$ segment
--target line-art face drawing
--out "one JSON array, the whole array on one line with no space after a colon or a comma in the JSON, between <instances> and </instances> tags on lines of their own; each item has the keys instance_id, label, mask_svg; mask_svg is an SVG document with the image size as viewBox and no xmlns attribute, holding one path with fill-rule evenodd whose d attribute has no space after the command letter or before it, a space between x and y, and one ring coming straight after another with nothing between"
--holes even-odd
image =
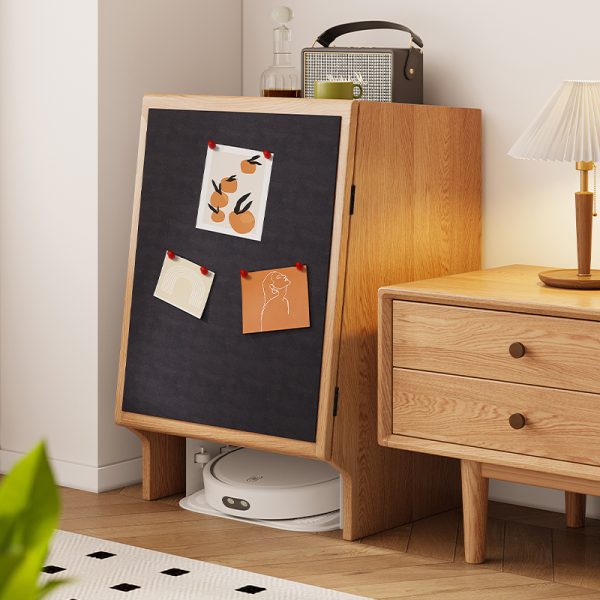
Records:
<instances>
[{"instance_id":1,"label":"line-art face drawing","mask_svg":"<svg viewBox=\"0 0 600 600\"><path fill-rule=\"evenodd\" d=\"M265 325L268 331L274 328L269 324L273 322L280 323L282 318L290 317L290 305L287 296L288 287L291 285L290 279L280 272L276 270L269 272L262 281L263 299L263 305L261 311L261 332L265 330Z\"/></svg>"}]
</instances>

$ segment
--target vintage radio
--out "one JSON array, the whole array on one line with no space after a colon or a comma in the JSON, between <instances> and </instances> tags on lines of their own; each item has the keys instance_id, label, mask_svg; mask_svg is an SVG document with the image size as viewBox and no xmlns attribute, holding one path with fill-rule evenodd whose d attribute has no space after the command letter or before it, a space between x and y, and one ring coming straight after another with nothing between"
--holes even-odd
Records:
<instances>
[{"instance_id":1,"label":"vintage radio","mask_svg":"<svg viewBox=\"0 0 600 600\"><path fill-rule=\"evenodd\" d=\"M343 24L330 28L317 37L315 44L318 43L322 46L302 49L302 89L304 97L314 97L313 83L317 80L351 80L362 85L363 91L362 100L421 104L423 100L423 43L420 37L403 25L385 21L363 21ZM330 47L331 43L339 36L347 33L375 29L393 29L409 33L410 41L407 48Z\"/></svg>"}]
</instances>

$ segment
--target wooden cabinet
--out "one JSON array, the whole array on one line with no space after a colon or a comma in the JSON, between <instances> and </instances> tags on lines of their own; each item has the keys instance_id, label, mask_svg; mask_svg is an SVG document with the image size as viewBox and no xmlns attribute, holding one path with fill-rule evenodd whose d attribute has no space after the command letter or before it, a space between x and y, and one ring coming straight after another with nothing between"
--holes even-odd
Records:
<instances>
[{"instance_id":1,"label":"wooden cabinet","mask_svg":"<svg viewBox=\"0 0 600 600\"><path fill-rule=\"evenodd\" d=\"M143 440L144 497L151 500L183 489L183 452L185 436L329 461L342 473L344 539L356 539L448 508L459 503L459 479L455 460L397 452L377 445L377 291L379 286L479 268L480 258L480 114L479 110L430 106L332 100L179 96L147 96L144 100L115 421L134 430ZM134 364L143 365L145 374L156 377L167 357L159 351L139 357L143 344L132 344L130 336L152 335L133 318L136 296L145 289L135 284L143 279L140 260L153 264L143 249L161 230L148 202L177 201L184 216L197 210L197 191L194 176L180 170L201 167L201 162L178 149L182 139L228 136L228 114L236 125L234 146L253 147L245 137L276 144L268 211L271 219L301 184L311 184L310 175L286 165L305 163L318 158L327 145L327 161L335 160L331 193L317 193L304 197L301 227L297 220L266 221L265 227L280 227L290 242L275 249L289 262L299 260L293 240L308 246L310 203L330 203L332 219L324 253L320 251L322 286L320 314L311 303L311 318L322 316L321 358L309 373L298 371L297 363L284 365L295 372L291 382L313 382L310 406L293 406L283 388L277 390L285 411L268 395L270 382L257 377L252 380L252 389L263 388L270 403L259 405L253 429L241 410L254 406L241 386L220 402L218 414L211 422L201 420L207 406L193 406L195 419L182 419L166 395L153 394L152 402L139 393L134 402L127 395L127 379L136 384ZM233 282L228 298L229 319L219 319L220 306L208 306L210 317L193 335L193 344L207 356L221 351L219 334L211 335L211 349L203 345L214 322L226 323L229 348L243 337L237 309L239 269L231 261L244 255L224 251L214 261L223 263L213 287ZM331 118L339 122L339 141L332 155L331 145L318 142ZM150 169L156 169L164 182L184 181L181 193L170 193L166 186L154 191ZM201 235L186 222L180 228L192 253ZM265 259L280 260L280 256L260 256L265 240L255 243L256 269L272 267ZM174 329L158 315L145 318L159 334ZM302 116L308 125L289 136L289 127ZM292 347L295 337L279 331L277 335ZM173 131L168 130L169 111L177 114ZM316 290L317 272L309 266L309 279ZM207 235L203 237L202 253L212 252ZM200 394L191 397L199 403L215 401ZM183 397L189 376L180 380L179 392ZM291 155L293 145L304 148L301 156ZM180 219L180 211L169 214L170 223ZM188 147L207 148L191 139ZM156 151L145 164L148 147ZM301 440L293 432L299 429L306 433ZM286 428L277 411L286 414ZM153 279L144 284L150 291ZM153 226L149 235L145 223ZM227 380L230 371L220 373Z\"/></svg>"},{"instance_id":2,"label":"wooden cabinet","mask_svg":"<svg viewBox=\"0 0 600 600\"><path fill-rule=\"evenodd\" d=\"M600 434L600 381L597 374L600 361L600 292L543 287L536 276L541 267L511 266L382 288L380 294L379 389L379 437L381 445L461 459L466 560L480 563L484 558L487 479L495 478L567 490L567 519L569 526L581 526L585 511L585 493L600 494L600 454L595 450Z\"/></svg>"}]
</instances>

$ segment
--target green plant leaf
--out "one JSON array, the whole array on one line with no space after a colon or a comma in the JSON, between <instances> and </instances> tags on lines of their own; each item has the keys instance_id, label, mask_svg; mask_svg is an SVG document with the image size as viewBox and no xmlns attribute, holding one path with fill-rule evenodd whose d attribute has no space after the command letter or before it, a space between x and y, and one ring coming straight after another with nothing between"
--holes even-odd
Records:
<instances>
[{"instance_id":1,"label":"green plant leaf","mask_svg":"<svg viewBox=\"0 0 600 600\"><path fill-rule=\"evenodd\" d=\"M18 462L0 484L0 600L37 600L41 593L37 583L47 554L49 541L58 523L60 503L54 479L47 458L44 444L40 443L27 455Z\"/></svg>"},{"instance_id":2,"label":"green plant leaf","mask_svg":"<svg viewBox=\"0 0 600 600\"><path fill-rule=\"evenodd\" d=\"M11 576L18 568L20 564L24 559L23 554L12 554L2 553L0 560L0 598L3 599L5 598L4 590L10 583Z\"/></svg>"},{"instance_id":3,"label":"green plant leaf","mask_svg":"<svg viewBox=\"0 0 600 600\"><path fill-rule=\"evenodd\" d=\"M39 543L47 543L57 526L60 507L59 498L54 479L47 458L44 444L40 443L27 455L18 462L0 484L0 552L7 550L33 546Z\"/></svg>"},{"instance_id":4,"label":"green plant leaf","mask_svg":"<svg viewBox=\"0 0 600 600\"><path fill-rule=\"evenodd\" d=\"M40 574L47 552L47 544L39 544L22 553L9 556L6 564L13 568L1 570L5 572L0 572L0 600L36 600L39 594L38 581ZM0 563L5 563L5 556L3 554Z\"/></svg>"}]
</instances>

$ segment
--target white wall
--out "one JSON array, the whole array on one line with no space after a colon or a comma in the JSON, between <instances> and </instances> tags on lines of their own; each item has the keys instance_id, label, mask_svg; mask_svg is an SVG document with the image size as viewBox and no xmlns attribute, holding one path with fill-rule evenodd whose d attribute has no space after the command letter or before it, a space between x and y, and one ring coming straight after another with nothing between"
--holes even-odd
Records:
<instances>
[{"instance_id":1,"label":"white wall","mask_svg":"<svg viewBox=\"0 0 600 600\"><path fill-rule=\"evenodd\" d=\"M395 21L407 25L422 37L424 42L425 103L483 108L484 130L484 199L483 252L485 267L518 262L555 266L576 266L573 192L580 186L573 164L520 161L508 157L505 153L563 79L599 79L600 71L597 55L600 3L596 0L581 0L576 7L562 0L506 0L499 2L468 0L331 0L259 0L245 0L243 18L243 94L258 95L260 72L271 62L271 9L282 4L291 6L296 16L291 23L294 49L298 66L301 47L311 46L317 35L330 26L344 22L373 19ZM335 45L379 45L406 46L408 36L399 32L380 31L373 33L356 33L339 38ZM600 236L592 254L595 264L600 266Z\"/></svg>"},{"instance_id":2,"label":"white wall","mask_svg":"<svg viewBox=\"0 0 600 600\"><path fill-rule=\"evenodd\" d=\"M0 467L4 468L43 437L48 440L50 456L64 465L66 478L87 480L89 468L97 464L97 270L97 47L95 3L78 0L0 0L0 438L1 442Z\"/></svg>"},{"instance_id":3,"label":"white wall","mask_svg":"<svg viewBox=\"0 0 600 600\"><path fill-rule=\"evenodd\" d=\"M325 2L321 0L246 0L243 14L243 93L257 96L260 73L271 62L271 9L285 3L294 10L295 18L291 23L296 60L299 67L301 47L311 46L317 35L332 25L357 20L391 20L407 25L424 39L425 103L483 108L483 260L486 267L517 262L562 267L576 267L576 256L573 194L580 184L573 164L520 161L507 157L505 153L563 79L600 79L600 69L597 56L600 3L596 0L581 0L576 7L562 0L506 0L499 2L468 0L333 0ZM500 499L560 509L563 501L559 492L493 482L492 495ZM384 32L350 34L339 39L337 45L406 46L407 34ZM600 267L600 231L596 221L593 258L596 268ZM589 512L600 515L600 502L593 498Z\"/></svg>"},{"instance_id":4,"label":"white wall","mask_svg":"<svg viewBox=\"0 0 600 600\"><path fill-rule=\"evenodd\" d=\"M41 438L46 438L57 478L64 485L96 490L125 484L140 477L139 444L133 435L112 424L126 267L142 95L146 92L175 92L237 94L241 92L241 0L226 0L216 3L209 0L0 0L0 472L6 469Z\"/></svg>"}]
</instances>

